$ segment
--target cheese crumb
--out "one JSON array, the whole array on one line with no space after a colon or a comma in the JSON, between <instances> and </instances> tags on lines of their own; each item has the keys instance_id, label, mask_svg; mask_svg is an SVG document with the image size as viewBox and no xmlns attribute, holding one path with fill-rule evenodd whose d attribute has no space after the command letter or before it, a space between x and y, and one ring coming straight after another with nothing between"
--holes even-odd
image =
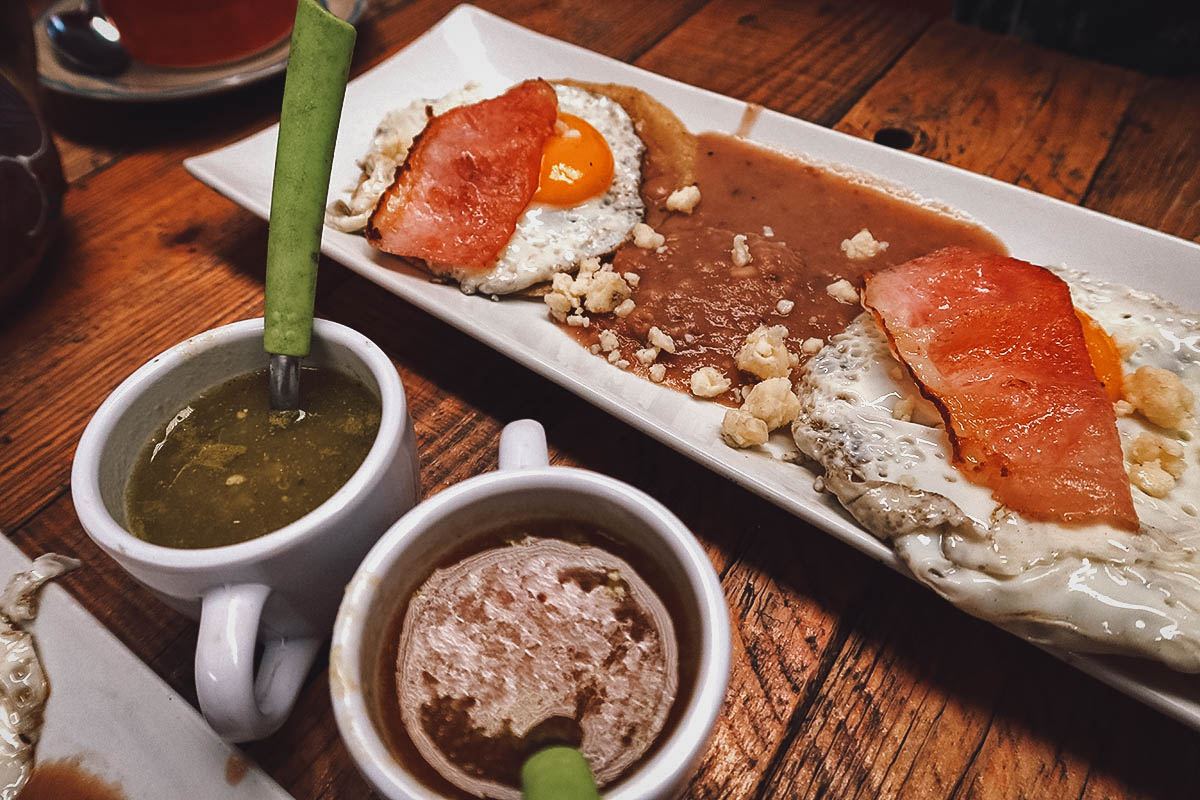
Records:
<instances>
[{"instance_id":1,"label":"cheese crumb","mask_svg":"<svg viewBox=\"0 0 1200 800\"><path fill-rule=\"evenodd\" d=\"M614 309L613 313L618 317L623 318L628 316L636 307L635 302L631 299L626 299Z\"/></svg>"},{"instance_id":2,"label":"cheese crumb","mask_svg":"<svg viewBox=\"0 0 1200 800\"><path fill-rule=\"evenodd\" d=\"M633 242L636 247L643 249L655 249L665 244L665 236L657 232L649 225L645 223L640 222L634 225L632 232L633 236Z\"/></svg>"},{"instance_id":3,"label":"cheese crumb","mask_svg":"<svg viewBox=\"0 0 1200 800\"><path fill-rule=\"evenodd\" d=\"M1133 406L1134 405L1123 399L1119 399L1114 405L1114 411L1117 417L1127 417L1132 415L1137 409Z\"/></svg>"},{"instance_id":4,"label":"cheese crumb","mask_svg":"<svg viewBox=\"0 0 1200 800\"><path fill-rule=\"evenodd\" d=\"M666 369L665 365L659 364L655 364L650 367L649 372L650 379L654 382L660 383L665 379Z\"/></svg>"},{"instance_id":5,"label":"cheese crumb","mask_svg":"<svg viewBox=\"0 0 1200 800\"><path fill-rule=\"evenodd\" d=\"M687 214L690 214L701 199L700 191L697 186L691 185L673 191L666 201L666 209L670 211L675 211Z\"/></svg>"},{"instance_id":6,"label":"cheese crumb","mask_svg":"<svg viewBox=\"0 0 1200 800\"><path fill-rule=\"evenodd\" d=\"M763 421L769 430L773 430L791 422L798 416L801 406L797 396L793 393L790 380L786 376L762 381L753 387L743 403L742 410Z\"/></svg>"},{"instance_id":7,"label":"cheese crumb","mask_svg":"<svg viewBox=\"0 0 1200 800\"><path fill-rule=\"evenodd\" d=\"M590 318L579 313L566 317L566 323L572 327L589 327L590 323Z\"/></svg>"},{"instance_id":8,"label":"cheese crumb","mask_svg":"<svg viewBox=\"0 0 1200 800\"><path fill-rule=\"evenodd\" d=\"M801 346L802 353L811 355L815 354L821 350L824 345L824 343L822 339L814 337L806 338Z\"/></svg>"},{"instance_id":9,"label":"cheese crumb","mask_svg":"<svg viewBox=\"0 0 1200 800\"><path fill-rule=\"evenodd\" d=\"M594 274L584 293L584 307L589 311L595 313L608 313L614 311L616 307L631 296L632 290L622 277L616 273L608 270L601 270Z\"/></svg>"},{"instance_id":10,"label":"cheese crumb","mask_svg":"<svg viewBox=\"0 0 1200 800\"><path fill-rule=\"evenodd\" d=\"M634 289L636 289L640 282L640 276L638 273L630 272L625 272L622 276L628 285Z\"/></svg>"},{"instance_id":11,"label":"cheese crumb","mask_svg":"<svg viewBox=\"0 0 1200 800\"><path fill-rule=\"evenodd\" d=\"M774 237L775 233L773 229L769 226L764 225L762 230L763 232L763 236L769 238Z\"/></svg>"},{"instance_id":12,"label":"cheese crumb","mask_svg":"<svg viewBox=\"0 0 1200 800\"><path fill-rule=\"evenodd\" d=\"M746 234L736 234L733 239L731 254L734 265L738 267L744 267L751 263L752 259L752 255L748 247Z\"/></svg>"},{"instance_id":13,"label":"cheese crumb","mask_svg":"<svg viewBox=\"0 0 1200 800\"><path fill-rule=\"evenodd\" d=\"M1147 420L1162 427L1172 429L1182 429L1195 403L1195 397L1178 376L1169 370L1151 366L1142 366L1134 373L1125 377L1123 390L1126 400L1139 410Z\"/></svg>"},{"instance_id":14,"label":"cheese crumb","mask_svg":"<svg viewBox=\"0 0 1200 800\"><path fill-rule=\"evenodd\" d=\"M888 248L888 242L876 240L868 229L864 228L852 237L841 242L840 248L847 257L853 260L863 260L872 258Z\"/></svg>"},{"instance_id":15,"label":"cheese crumb","mask_svg":"<svg viewBox=\"0 0 1200 800\"><path fill-rule=\"evenodd\" d=\"M786 347L787 327L780 325L770 327L761 326L748 335L736 358L739 369L763 379L789 376L792 364L791 356Z\"/></svg>"},{"instance_id":16,"label":"cheese crumb","mask_svg":"<svg viewBox=\"0 0 1200 800\"><path fill-rule=\"evenodd\" d=\"M608 352L607 360L611 363L615 364L619 360L621 359L621 354L619 350L615 349Z\"/></svg>"},{"instance_id":17,"label":"cheese crumb","mask_svg":"<svg viewBox=\"0 0 1200 800\"><path fill-rule=\"evenodd\" d=\"M770 438L766 423L741 409L729 409L723 419L720 434L722 439L728 446L736 448L744 448L763 444Z\"/></svg>"},{"instance_id":18,"label":"cheese crumb","mask_svg":"<svg viewBox=\"0 0 1200 800\"><path fill-rule=\"evenodd\" d=\"M614 362L617 367L623 370L629 369L630 363L628 360L622 358Z\"/></svg>"},{"instance_id":19,"label":"cheese crumb","mask_svg":"<svg viewBox=\"0 0 1200 800\"><path fill-rule=\"evenodd\" d=\"M635 354L636 359L642 364L648 366L655 362L660 351L658 347L650 347L637 350Z\"/></svg>"},{"instance_id":20,"label":"cheese crumb","mask_svg":"<svg viewBox=\"0 0 1200 800\"><path fill-rule=\"evenodd\" d=\"M858 292L848 280L844 279L840 279L826 287L826 292L837 301L844 304L857 304L859 301Z\"/></svg>"},{"instance_id":21,"label":"cheese crumb","mask_svg":"<svg viewBox=\"0 0 1200 800\"><path fill-rule=\"evenodd\" d=\"M602 350L609 352L616 350L619 346L619 340L616 334L610 330L603 330L599 335L599 343Z\"/></svg>"},{"instance_id":22,"label":"cheese crumb","mask_svg":"<svg viewBox=\"0 0 1200 800\"><path fill-rule=\"evenodd\" d=\"M648 336L648 341L649 345L659 348L671 354L676 354L676 345L672 337L664 333L656 326L652 326L649 331Z\"/></svg>"},{"instance_id":23,"label":"cheese crumb","mask_svg":"<svg viewBox=\"0 0 1200 800\"><path fill-rule=\"evenodd\" d=\"M782 299L776 303L776 311L781 315L787 315L793 310L795 305L794 301Z\"/></svg>"},{"instance_id":24,"label":"cheese crumb","mask_svg":"<svg viewBox=\"0 0 1200 800\"><path fill-rule=\"evenodd\" d=\"M731 386L731 381L717 369L710 366L705 366L692 373L689 383L692 394L698 397L707 398L715 397L729 390Z\"/></svg>"}]
</instances>

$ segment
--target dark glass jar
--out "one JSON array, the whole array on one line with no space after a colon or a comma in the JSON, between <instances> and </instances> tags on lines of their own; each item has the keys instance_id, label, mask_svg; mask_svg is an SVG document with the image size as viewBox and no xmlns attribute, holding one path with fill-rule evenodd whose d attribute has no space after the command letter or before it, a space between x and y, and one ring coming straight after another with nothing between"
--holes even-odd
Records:
<instances>
[{"instance_id":1,"label":"dark glass jar","mask_svg":"<svg viewBox=\"0 0 1200 800\"><path fill-rule=\"evenodd\" d=\"M60 221L62 196L65 188L59 157L48 127L39 113L35 57L31 23L24 2L0 2L0 307L5 306L27 284L39 265Z\"/></svg>"}]
</instances>

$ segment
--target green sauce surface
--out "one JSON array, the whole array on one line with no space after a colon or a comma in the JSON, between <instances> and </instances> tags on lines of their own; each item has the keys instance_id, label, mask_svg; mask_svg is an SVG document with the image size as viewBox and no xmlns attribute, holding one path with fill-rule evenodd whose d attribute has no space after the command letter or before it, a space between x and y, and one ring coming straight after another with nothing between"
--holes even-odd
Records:
<instances>
[{"instance_id":1,"label":"green sauce surface","mask_svg":"<svg viewBox=\"0 0 1200 800\"><path fill-rule=\"evenodd\" d=\"M381 418L380 402L365 385L335 370L304 368L301 374L301 412L273 412L268 409L267 369L239 376L204 392L158 429L137 460L126 489L127 528L138 537L159 545L178 548L204 548L238 543L270 533L302 517L333 495L361 465L376 438Z\"/></svg>"}]
</instances>

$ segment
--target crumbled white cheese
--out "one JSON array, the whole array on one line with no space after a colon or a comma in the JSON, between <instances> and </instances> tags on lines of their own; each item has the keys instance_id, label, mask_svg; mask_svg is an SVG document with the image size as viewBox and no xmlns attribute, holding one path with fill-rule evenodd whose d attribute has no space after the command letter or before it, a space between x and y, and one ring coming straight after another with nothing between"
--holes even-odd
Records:
<instances>
[{"instance_id":1,"label":"crumbled white cheese","mask_svg":"<svg viewBox=\"0 0 1200 800\"><path fill-rule=\"evenodd\" d=\"M789 376L792 365L792 357L786 347L787 327L780 325L770 327L761 326L747 336L745 342L737 354L737 365L739 369L763 379Z\"/></svg>"},{"instance_id":2,"label":"crumbled white cheese","mask_svg":"<svg viewBox=\"0 0 1200 800\"><path fill-rule=\"evenodd\" d=\"M640 282L640 276L638 273L630 272L625 272L622 276L631 288L636 289Z\"/></svg>"},{"instance_id":3,"label":"crumbled white cheese","mask_svg":"<svg viewBox=\"0 0 1200 800\"><path fill-rule=\"evenodd\" d=\"M698 397L709 398L717 396L729 390L732 382L716 368L709 366L705 366L693 372L689 382L692 394Z\"/></svg>"},{"instance_id":4,"label":"crumbled white cheese","mask_svg":"<svg viewBox=\"0 0 1200 800\"><path fill-rule=\"evenodd\" d=\"M632 299L626 299L614 309L613 313L618 317L622 318L626 317L635 309L636 305Z\"/></svg>"},{"instance_id":5,"label":"crumbled white cheese","mask_svg":"<svg viewBox=\"0 0 1200 800\"><path fill-rule=\"evenodd\" d=\"M650 225L638 222L632 229L633 242L636 247L643 249L655 249L665 244L665 237L661 234L655 231Z\"/></svg>"},{"instance_id":6,"label":"crumbled white cheese","mask_svg":"<svg viewBox=\"0 0 1200 800\"><path fill-rule=\"evenodd\" d=\"M826 292L837 301L844 304L857 304L859 300L858 292L848 280L844 279L840 279L826 287Z\"/></svg>"},{"instance_id":7,"label":"crumbled white cheese","mask_svg":"<svg viewBox=\"0 0 1200 800\"><path fill-rule=\"evenodd\" d=\"M614 311L616 307L631 296L632 290L623 278L615 272L602 270L593 274L584 294L584 305L587 310L594 313L608 313Z\"/></svg>"},{"instance_id":8,"label":"crumbled white cheese","mask_svg":"<svg viewBox=\"0 0 1200 800\"><path fill-rule=\"evenodd\" d=\"M619 347L619 340L615 332L608 330L603 330L599 335L599 343L602 350L608 352L615 350Z\"/></svg>"},{"instance_id":9,"label":"crumbled white cheese","mask_svg":"<svg viewBox=\"0 0 1200 800\"><path fill-rule=\"evenodd\" d=\"M720 432L722 440L731 447L738 448L744 448L763 444L770 438L766 423L741 409L729 409L724 416Z\"/></svg>"},{"instance_id":10,"label":"crumbled white cheese","mask_svg":"<svg viewBox=\"0 0 1200 800\"><path fill-rule=\"evenodd\" d=\"M773 229L769 226L764 225L762 230L763 232L763 236L769 238L774 237L775 233Z\"/></svg>"},{"instance_id":11,"label":"crumbled white cheese","mask_svg":"<svg viewBox=\"0 0 1200 800\"><path fill-rule=\"evenodd\" d=\"M732 260L735 266L740 267L744 267L751 263L752 259L752 255L747 244L747 237L743 234L734 235L731 253Z\"/></svg>"},{"instance_id":12,"label":"crumbled white cheese","mask_svg":"<svg viewBox=\"0 0 1200 800\"><path fill-rule=\"evenodd\" d=\"M611 363L615 363L621 359L621 354L619 350L614 349L608 352L607 360Z\"/></svg>"},{"instance_id":13,"label":"crumbled white cheese","mask_svg":"<svg viewBox=\"0 0 1200 800\"><path fill-rule=\"evenodd\" d=\"M655 364L650 367L649 372L650 379L654 382L660 383L664 380L666 372L666 367L662 364Z\"/></svg>"},{"instance_id":14,"label":"crumbled white cheese","mask_svg":"<svg viewBox=\"0 0 1200 800\"><path fill-rule=\"evenodd\" d=\"M805 339L801 346L801 349L804 354L812 355L820 351L824 344L822 339L814 337L810 337Z\"/></svg>"},{"instance_id":15,"label":"crumbled white cheese","mask_svg":"<svg viewBox=\"0 0 1200 800\"><path fill-rule=\"evenodd\" d=\"M1149 432L1143 432L1132 442L1128 456L1130 467L1129 474L1131 483L1152 497L1162 498L1169 494L1183 474L1187 466L1184 457L1184 449L1178 442Z\"/></svg>"},{"instance_id":16,"label":"crumbled white cheese","mask_svg":"<svg viewBox=\"0 0 1200 800\"><path fill-rule=\"evenodd\" d=\"M693 344L696 340L696 338L693 334L689 333L684 333L684 341L689 344Z\"/></svg>"},{"instance_id":17,"label":"crumbled white cheese","mask_svg":"<svg viewBox=\"0 0 1200 800\"><path fill-rule=\"evenodd\" d=\"M1126 417L1130 416L1136 411L1136 407L1131 403L1123 399L1115 401L1114 410L1117 417Z\"/></svg>"},{"instance_id":18,"label":"crumbled white cheese","mask_svg":"<svg viewBox=\"0 0 1200 800\"><path fill-rule=\"evenodd\" d=\"M648 344L672 354L676 354L676 345L673 338L663 332L656 326L652 326L649 331L648 336Z\"/></svg>"},{"instance_id":19,"label":"crumbled white cheese","mask_svg":"<svg viewBox=\"0 0 1200 800\"><path fill-rule=\"evenodd\" d=\"M801 407L797 396L793 393L790 380L784 376L765 380L753 386L742 406L742 410L763 421L769 430L773 430L791 422L798 416Z\"/></svg>"},{"instance_id":20,"label":"crumbled white cheese","mask_svg":"<svg viewBox=\"0 0 1200 800\"><path fill-rule=\"evenodd\" d=\"M776 311L781 315L788 315L793 310L795 305L794 301L785 299L780 299L776 305Z\"/></svg>"},{"instance_id":21,"label":"crumbled white cheese","mask_svg":"<svg viewBox=\"0 0 1200 800\"><path fill-rule=\"evenodd\" d=\"M566 317L566 322L569 326L576 327L588 327L590 324L590 317L577 313Z\"/></svg>"},{"instance_id":22,"label":"crumbled white cheese","mask_svg":"<svg viewBox=\"0 0 1200 800\"><path fill-rule=\"evenodd\" d=\"M666 210L690 214L701 199L701 195L698 187L694 185L690 185L673 191L666 201Z\"/></svg>"},{"instance_id":23,"label":"crumbled white cheese","mask_svg":"<svg viewBox=\"0 0 1200 800\"><path fill-rule=\"evenodd\" d=\"M640 349L635 352L636 359L641 363L648 366L655 362L660 351L658 347L650 347Z\"/></svg>"},{"instance_id":24,"label":"crumbled white cheese","mask_svg":"<svg viewBox=\"0 0 1200 800\"><path fill-rule=\"evenodd\" d=\"M889 245L884 241L877 241L868 229L864 228L852 237L842 241L840 247L847 257L853 260L862 260L872 258L887 249Z\"/></svg>"},{"instance_id":25,"label":"crumbled white cheese","mask_svg":"<svg viewBox=\"0 0 1200 800\"><path fill-rule=\"evenodd\" d=\"M623 370L629 369L630 364L629 360L624 359L620 359L614 362L617 367Z\"/></svg>"},{"instance_id":26,"label":"crumbled white cheese","mask_svg":"<svg viewBox=\"0 0 1200 800\"><path fill-rule=\"evenodd\" d=\"M1182 429L1190 420L1191 412L1195 404L1195 397L1173 371L1147 365L1140 367L1134 374L1125 376L1123 392L1127 401L1135 407L1150 422L1168 429Z\"/></svg>"}]
</instances>

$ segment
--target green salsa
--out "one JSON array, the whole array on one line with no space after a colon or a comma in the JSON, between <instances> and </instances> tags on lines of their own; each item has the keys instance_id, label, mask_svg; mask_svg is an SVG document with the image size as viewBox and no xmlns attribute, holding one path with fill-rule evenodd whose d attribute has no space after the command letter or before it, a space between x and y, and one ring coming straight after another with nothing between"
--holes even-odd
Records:
<instances>
[{"instance_id":1,"label":"green salsa","mask_svg":"<svg viewBox=\"0 0 1200 800\"><path fill-rule=\"evenodd\" d=\"M334 494L359 467L373 444L381 419L380 401L365 385L336 370L304 368L301 374L301 412L269 411L267 369L236 377L203 393L157 430L136 461L126 489L127 527L134 535L153 543L174 548L205 548L239 543L275 531L307 514Z\"/></svg>"}]
</instances>

